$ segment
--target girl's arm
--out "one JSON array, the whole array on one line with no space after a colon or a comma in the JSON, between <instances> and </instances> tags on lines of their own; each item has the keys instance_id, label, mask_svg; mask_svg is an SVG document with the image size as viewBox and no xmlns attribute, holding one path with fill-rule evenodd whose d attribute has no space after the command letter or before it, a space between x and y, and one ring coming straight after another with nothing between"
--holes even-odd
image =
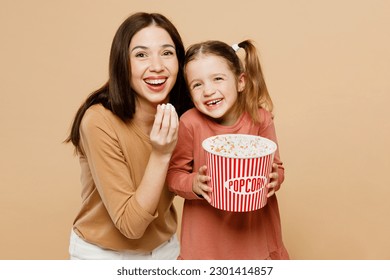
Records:
<instances>
[{"instance_id":1,"label":"girl's arm","mask_svg":"<svg viewBox=\"0 0 390 280\"><path fill-rule=\"evenodd\" d=\"M202 199L198 195L193 192L193 183L196 179L198 175L198 171L193 169L193 163L194 157L193 153L194 149L194 140L192 127L183 122L181 118L179 127L178 140L177 144L172 156L171 161L168 172L167 177L168 188L173 192L186 199Z\"/></svg>"},{"instance_id":2,"label":"girl's arm","mask_svg":"<svg viewBox=\"0 0 390 280\"><path fill-rule=\"evenodd\" d=\"M269 191L269 196L273 195L277 190L279 190L284 180L284 168L283 163L280 158L279 147L276 134L275 126L272 115L268 112L264 110L261 110L262 114L262 118L265 124L264 128L260 131L259 136L267 138L273 141L277 144L277 149L274 156L274 162L270 176L270 181L268 185Z\"/></svg>"}]
</instances>

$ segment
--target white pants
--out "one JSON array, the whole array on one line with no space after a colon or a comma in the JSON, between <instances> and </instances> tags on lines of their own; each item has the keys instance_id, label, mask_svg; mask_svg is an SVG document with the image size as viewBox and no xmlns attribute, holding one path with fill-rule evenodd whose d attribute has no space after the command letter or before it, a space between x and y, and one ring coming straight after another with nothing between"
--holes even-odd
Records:
<instances>
[{"instance_id":1,"label":"white pants","mask_svg":"<svg viewBox=\"0 0 390 280\"><path fill-rule=\"evenodd\" d=\"M69 251L71 260L176 260L179 254L179 243L175 234L167 241L155 249L151 252L147 253L133 252L129 251L123 252L114 251L100 248L99 246L89 243L80 238L72 229L71 233Z\"/></svg>"}]
</instances>

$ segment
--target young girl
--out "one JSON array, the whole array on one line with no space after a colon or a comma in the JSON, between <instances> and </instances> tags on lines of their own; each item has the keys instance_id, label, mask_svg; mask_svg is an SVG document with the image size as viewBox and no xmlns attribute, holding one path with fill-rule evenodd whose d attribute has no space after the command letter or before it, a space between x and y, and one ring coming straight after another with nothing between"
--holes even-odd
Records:
<instances>
[{"instance_id":1,"label":"young girl","mask_svg":"<svg viewBox=\"0 0 390 280\"><path fill-rule=\"evenodd\" d=\"M75 219L71 233L69 250L71 259L176 259L179 253L179 245L176 237L177 217L173 202L174 195L168 191L165 181L170 159L177 141L178 114L187 109L185 101L190 99L186 95L182 68L184 60L184 47L180 36L174 25L161 14L137 13L127 18L117 30L112 43L109 65L109 79L105 85L91 94L81 106L74 119L68 141L74 144L81 165L82 205Z\"/></svg>"},{"instance_id":2,"label":"young girl","mask_svg":"<svg viewBox=\"0 0 390 280\"><path fill-rule=\"evenodd\" d=\"M256 49L249 39L233 47L219 41L208 41L191 46L186 52L184 73L195 107L183 114L180 120L178 142L172 157L167 179L170 190L185 198L182 218L180 259L288 259L289 255L282 241L281 226L276 193L284 179L284 169L277 149L274 158L274 165L270 175L268 201L264 208L250 212L227 212L212 207L208 202L211 189L207 184L210 179L207 175L205 154L201 145L202 141L209 137L220 134L248 134L261 136L277 142L272 112L273 105L264 80ZM236 53L239 48L245 50L245 69Z\"/></svg>"}]
</instances>

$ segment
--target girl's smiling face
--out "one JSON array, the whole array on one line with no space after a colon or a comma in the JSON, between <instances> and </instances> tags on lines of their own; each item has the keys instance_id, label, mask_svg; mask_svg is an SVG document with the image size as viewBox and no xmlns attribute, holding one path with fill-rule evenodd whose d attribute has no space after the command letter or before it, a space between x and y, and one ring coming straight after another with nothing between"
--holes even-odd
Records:
<instances>
[{"instance_id":1,"label":"girl's smiling face","mask_svg":"<svg viewBox=\"0 0 390 280\"><path fill-rule=\"evenodd\" d=\"M233 125L239 117L237 114L237 102L238 94L244 89L245 83L243 73L237 78L231 70L224 59L215 55L202 55L187 63L185 70L186 77L188 85L195 107L202 113L216 120L219 124L226 125Z\"/></svg>"}]
</instances>

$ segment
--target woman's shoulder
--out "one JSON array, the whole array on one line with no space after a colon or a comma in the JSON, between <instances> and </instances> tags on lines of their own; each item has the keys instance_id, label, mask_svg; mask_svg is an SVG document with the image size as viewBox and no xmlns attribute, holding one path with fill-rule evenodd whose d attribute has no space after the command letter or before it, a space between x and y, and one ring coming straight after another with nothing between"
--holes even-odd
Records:
<instances>
[{"instance_id":1,"label":"woman's shoulder","mask_svg":"<svg viewBox=\"0 0 390 280\"><path fill-rule=\"evenodd\" d=\"M97 117L98 116L104 116L108 114L108 112L112 112L107 109L101 104L99 103L100 104L95 104L89 107L86 111L85 116Z\"/></svg>"},{"instance_id":2,"label":"woman's shoulder","mask_svg":"<svg viewBox=\"0 0 390 280\"><path fill-rule=\"evenodd\" d=\"M107 126L108 123L111 126L119 121L120 119L116 116L109 110L106 108L101 104L97 104L93 105L87 109L81 123L81 126L86 127L92 127L90 126L98 127Z\"/></svg>"},{"instance_id":3,"label":"woman's shoulder","mask_svg":"<svg viewBox=\"0 0 390 280\"><path fill-rule=\"evenodd\" d=\"M95 118L100 119L98 118L116 121L120 120L121 119L117 116L110 110L106 108L101 104L99 103L100 104L95 104L90 107L86 110L85 116L87 116L91 118Z\"/></svg>"}]
</instances>

